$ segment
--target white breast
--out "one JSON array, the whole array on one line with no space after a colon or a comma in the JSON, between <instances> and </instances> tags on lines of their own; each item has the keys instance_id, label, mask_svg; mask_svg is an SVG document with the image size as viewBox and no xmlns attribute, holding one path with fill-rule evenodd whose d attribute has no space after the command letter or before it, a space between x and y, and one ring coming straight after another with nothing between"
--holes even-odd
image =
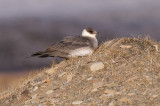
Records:
<instances>
[{"instance_id":1,"label":"white breast","mask_svg":"<svg viewBox=\"0 0 160 106\"><path fill-rule=\"evenodd\" d=\"M87 47L82 47L84 48L79 48L74 50L69 53L70 54L69 57L83 56L87 55L91 55L93 52L93 50L91 48Z\"/></svg>"}]
</instances>

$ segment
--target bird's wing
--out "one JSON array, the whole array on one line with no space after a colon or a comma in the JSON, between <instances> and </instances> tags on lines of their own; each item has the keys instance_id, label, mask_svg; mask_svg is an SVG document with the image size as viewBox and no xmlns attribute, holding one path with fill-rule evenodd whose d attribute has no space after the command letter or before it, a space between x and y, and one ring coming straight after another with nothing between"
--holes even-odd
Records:
<instances>
[{"instance_id":1,"label":"bird's wing","mask_svg":"<svg viewBox=\"0 0 160 106\"><path fill-rule=\"evenodd\" d=\"M69 53L70 50L72 50L83 47L90 46L90 44L89 39L81 36L68 36L70 37L66 37L62 40L56 44L51 45L50 47L46 49L46 52L52 52L56 51L65 53Z\"/></svg>"},{"instance_id":2,"label":"bird's wing","mask_svg":"<svg viewBox=\"0 0 160 106\"><path fill-rule=\"evenodd\" d=\"M65 58L69 58L68 56L71 51L76 49L79 48L89 46L91 45L89 39L81 36L68 36L70 37L65 37L64 39L59 42L55 44L53 44L44 51L40 51L33 54L31 56L47 57L54 57L56 56Z\"/></svg>"},{"instance_id":3,"label":"bird's wing","mask_svg":"<svg viewBox=\"0 0 160 106\"><path fill-rule=\"evenodd\" d=\"M44 51L40 51L33 54L31 56L47 57L53 57L57 56L59 57L68 58L69 53L73 50L79 48L83 47L90 46L90 42L89 39L81 36L68 36L70 37L65 37L64 39L59 42L55 44L53 44Z\"/></svg>"}]
</instances>

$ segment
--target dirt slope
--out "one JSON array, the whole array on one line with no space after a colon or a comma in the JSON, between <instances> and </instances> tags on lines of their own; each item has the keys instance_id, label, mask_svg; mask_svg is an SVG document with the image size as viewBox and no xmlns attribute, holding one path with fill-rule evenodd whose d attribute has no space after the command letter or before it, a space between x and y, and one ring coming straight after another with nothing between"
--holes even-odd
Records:
<instances>
[{"instance_id":1,"label":"dirt slope","mask_svg":"<svg viewBox=\"0 0 160 106\"><path fill-rule=\"evenodd\" d=\"M123 38L119 39L115 39L104 43L96 50L92 56L81 57L75 58L68 60L63 61L56 65L54 65L50 68L31 74L26 77L21 79L18 84L14 84L7 90L1 90L0 95L0 105L12 105L16 106L20 105L33 106L38 106L39 104L48 106L53 105L74 105L78 104L83 105L94 105L99 104L112 106L117 105L123 106L126 105L139 105L137 104L146 105L160 105L160 55L160 47L159 43L147 39L137 38Z\"/></svg>"}]
</instances>

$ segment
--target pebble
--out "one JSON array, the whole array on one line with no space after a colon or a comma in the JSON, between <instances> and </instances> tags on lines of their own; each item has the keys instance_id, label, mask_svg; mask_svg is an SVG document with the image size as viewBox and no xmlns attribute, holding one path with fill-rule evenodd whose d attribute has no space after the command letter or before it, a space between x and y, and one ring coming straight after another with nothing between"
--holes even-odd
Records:
<instances>
[{"instance_id":1,"label":"pebble","mask_svg":"<svg viewBox=\"0 0 160 106\"><path fill-rule=\"evenodd\" d=\"M116 92L113 90L105 90L104 93L107 94L114 94Z\"/></svg>"},{"instance_id":2,"label":"pebble","mask_svg":"<svg viewBox=\"0 0 160 106\"><path fill-rule=\"evenodd\" d=\"M137 93L129 93L126 95L132 96L136 94Z\"/></svg>"},{"instance_id":3,"label":"pebble","mask_svg":"<svg viewBox=\"0 0 160 106\"><path fill-rule=\"evenodd\" d=\"M53 90L50 90L46 92L47 95L53 93Z\"/></svg>"},{"instance_id":4,"label":"pebble","mask_svg":"<svg viewBox=\"0 0 160 106\"><path fill-rule=\"evenodd\" d=\"M131 45L122 45L119 47L128 49L132 47Z\"/></svg>"},{"instance_id":5,"label":"pebble","mask_svg":"<svg viewBox=\"0 0 160 106\"><path fill-rule=\"evenodd\" d=\"M57 100L55 99L52 99L51 102L51 104L53 104L60 101Z\"/></svg>"},{"instance_id":6,"label":"pebble","mask_svg":"<svg viewBox=\"0 0 160 106\"><path fill-rule=\"evenodd\" d=\"M37 94L36 94L32 96L32 99L36 99L37 98Z\"/></svg>"},{"instance_id":7,"label":"pebble","mask_svg":"<svg viewBox=\"0 0 160 106\"><path fill-rule=\"evenodd\" d=\"M93 72L100 70L104 68L104 64L101 62L95 62L97 63L92 63L90 66L90 70Z\"/></svg>"},{"instance_id":8,"label":"pebble","mask_svg":"<svg viewBox=\"0 0 160 106\"><path fill-rule=\"evenodd\" d=\"M154 45L156 49L156 51L159 51L158 46L159 45Z\"/></svg>"},{"instance_id":9,"label":"pebble","mask_svg":"<svg viewBox=\"0 0 160 106\"><path fill-rule=\"evenodd\" d=\"M64 76L67 72L64 72L60 74L57 76L60 77Z\"/></svg>"},{"instance_id":10,"label":"pebble","mask_svg":"<svg viewBox=\"0 0 160 106\"><path fill-rule=\"evenodd\" d=\"M105 100L103 99L107 99L110 98L114 96L113 94L102 94L99 98Z\"/></svg>"},{"instance_id":11,"label":"pebble","mask_svg":"<svg viewBox=\"0 0 160 106\"><path fill-rule=\"evenodd\" d=\"M97 90L99 89L95 88L90 92L94 92L99 91Z\"/></svg>"},{"instance_id":12,"label":"pebble","mask_svg":"<svg viewBox=\"0 0 160 106\"><path fill-rule=\"evenodd\" d=\"M69 74L68 76L67 74L67 82L70 82L72 80L73 76L73 74Z\"/></svg>"},{"instance_id":13,"label":"pebble","mask_svg":"<svg viewBox=\"0 0 160 106\"><path fill-rule=\"evenodd\" d=\"M97 79L94 79L93 82L93 88L97 88L95 89L102 87L103 86L103 82Z\"/></svg>"},{"instance_id":14,"label":"pebble","mask_svg":"<svg viewBox=\"0 0 160 106\"><path fill-rule=\"evenodd\" d=\"M39 87L35 86L33 91L36 91L38 88Z\"/></svg>"},{"instance_id":15,"label":"pebble","mask_svg":"<svg viewBox=\"0 0 160 106\"><path fill-rule=\"evenodd\" d=\"M115 92L116 95L122 94L122 92Z\"/></svg>"},{"instance_id":16,"label":"pebble","mask_svg":"<svg viewBox=\"0 0 160 106\"><path fill-rule=\"evenodd\" d=\"M77 105L82 103L84 101L76 101L72 102L73 105Z\"/></svg>"},{"instance_id":17,"label":"pebble","mask_svg":"<svg viewBox=\"0 0 160 106\"><path fill-rule=\"evenodd\" d=\"M114 94L107 94L104 96L110 97L114 96Z\"/></svg>"},{"instance_id":18,"label":"pebble","mask_svg":"<svg viewBox=\"0 0 160 106\"><path fill-rule=\"evenodd\" d=\"M153 95L153 99L154 98L158 97L158 95Z\"/></svg>"},{"instance_id":19,"label":"pebble","mask_svg":"<svg viewBox=\"0 0 160 106\"><path fill-rule=\"evenodd\" d=\"M90 77L86 80L89 81L93 79L93 77Z\"/></svg>"}]
</instances>

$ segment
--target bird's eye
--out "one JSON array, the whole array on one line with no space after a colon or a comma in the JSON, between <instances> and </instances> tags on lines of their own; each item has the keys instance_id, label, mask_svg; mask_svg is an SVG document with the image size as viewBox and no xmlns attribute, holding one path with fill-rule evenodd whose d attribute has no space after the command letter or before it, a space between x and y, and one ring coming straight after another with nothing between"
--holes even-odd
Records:
<instances>
[{"instance_id":1,"label":"bird's eye","mask_svg":"<svg viewBox=\"0 0 160 106\"><path fill-rule=\"evenodd\" d=\"M93 31L91 30L88 31L91 33L93 33Z\"/></svg>"}]
</instances>

